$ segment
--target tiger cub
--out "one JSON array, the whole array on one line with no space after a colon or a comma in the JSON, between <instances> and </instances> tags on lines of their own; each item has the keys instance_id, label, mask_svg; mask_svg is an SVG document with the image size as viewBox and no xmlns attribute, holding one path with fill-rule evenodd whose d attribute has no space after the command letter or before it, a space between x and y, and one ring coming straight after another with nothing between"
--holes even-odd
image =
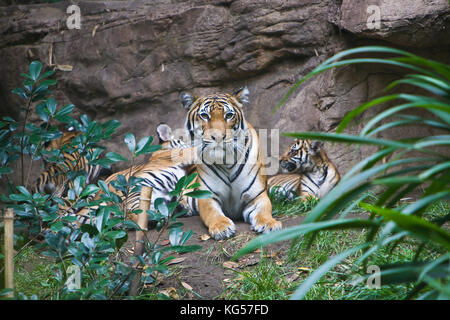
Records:
<instances>
[{"instance_id":1,"label":"tiger cub","mask_svg":"<svg viewBox=\"0 0 450 320\"><path fill-rule=\"evenodd\" d=\"M242 106L249 103L249 91L246 87L239 90L234 94L224 94L220 93L197 97L185 92L181 96L182 103L187 112L185 127L199 153L199 163L196 168L198 174L197 181L201 185L200 189L210 191L213 197L205 199L187 199L194 214L199 214L201 219L214 239L224 239L232 236L236 230L233 220L241 218L251 225L252 230L259 232L267 232L281 228L281 223L272 217L272 208L267 191L267 180L265 172L264 157L257 132L245 119Z\"/></svg>"},{"instance_id":2,"label":"tiger cub","mask_svg":"<svg viewBox=\"0 0 450 320\"><path fill-rule=\"evenodd\" d=\"M86 183L95 183L100 174L104 174L105 172L99 165L90 165L87 159L81 156L79 152L75 151L76 152L63 152L64 162L60 163L45 162L44 170L32 186L33 193L36 192L50 194L57 197L65 197L69 188L73 188L73 181L68 178L68 172L80 172L84 171L86 174ZM66 145L70 144L73 138L82 133L79 132L64 131L60 138L50 141L46 147L47 150L57 149L61 150Z\"/></svg>"},{"instance_id":3,"label":"tiger cub","mask_svg":"<svg viewBox=\"0 0 450 320\"><path fill-rule=\"evenodd\" d=\"M63 215L74 216L77 218L77 224L82 224L89 220L86 217L78 215L71 205L68 199L68 191L74 187L74 180L69 178L69 173L79 172L81 176L84 173L86 184L95 184L101 177L110 175L112 170L104 168L97 165L91 165L87 158L81 156L77 150L72 152L62 152L64 163L56 163L44 161L44 170L31 187L33 193L42 193L51 195L52 199L55 197L59 198L63 202L58 202L59 214ZM64 130L62 136L47 143L45 146L46 151L62 149L73 141L71 140L82 133L76 132L69 129L68 131Z\"/></svg>"},{"instance_id":4,"label":"tiger cub","mask_svg":"<svg viewBox=\"0 0 450 320\"><path fill-rule=\"evenodd\" d=\"M320 198L329 192L340 180L340 175L337 169L327 156L323 148L323 142L297 139L280 158L280 165L282 173L269 178L268 182L270 192L280 192L292 200L292 193L294 192L301 196L305 196L309 195Z\"/></svg>"}]
</instances>

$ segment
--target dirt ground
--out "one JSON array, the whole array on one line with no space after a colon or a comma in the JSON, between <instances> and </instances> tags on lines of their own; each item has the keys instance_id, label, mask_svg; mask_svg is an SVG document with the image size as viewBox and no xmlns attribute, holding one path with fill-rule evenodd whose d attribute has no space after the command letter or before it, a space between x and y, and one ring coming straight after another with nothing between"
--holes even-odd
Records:
<instances>
[{"instance_id":1,"label":"dirt ground","mask_svg":"<svg viewBox=\"0 0 450 320\"><path fill-rule=\"evenodd\" d=\"M203 246L201 250L192 253L172 254L176 256L169 275L157 282L156 291L181 299L220 299L225 284L236 275L233 270L239 270L257 264L261 255L260 250L242 257L238 262L231 262L230 258L248 242L259 235L250 229L250 225L241 221L236 222L236 233L231 239L217 241L208 237L207 229L201 221L199 216L179 218L179 221L184 224L183 231L193 230L194 234L187 242L187 246L197 244ZM268 246L265 250L266 256L276 257L278 252L285 251L291 242L285 241ZM298 225L305 218L302 216L276 217L283 223L283 227ZM134 244L135 234L131 231L128 242L123 246L131 253ZM151 242L156 239L157 233L154 229L146 233ZM160 239L160 243L165 243L169 244L167 231Z\"/></svg>"}]
</instances>

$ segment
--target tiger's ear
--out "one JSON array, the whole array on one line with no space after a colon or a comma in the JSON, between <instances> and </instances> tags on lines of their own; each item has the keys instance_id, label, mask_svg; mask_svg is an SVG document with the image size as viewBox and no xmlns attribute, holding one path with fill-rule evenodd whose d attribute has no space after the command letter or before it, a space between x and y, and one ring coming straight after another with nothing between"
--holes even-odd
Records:
<instances>
[{"instance_id":1,"label":"tiger's ear","mask_svg":"<svg viewBox=\"0 0 450 320\"><path fill-rule=\"evenodd\" d=\"M162 123L158 125L156 130L161 143L167 141L168 141L174 138L172 132L171 128L166 124L164 123Z\"/></svg>"},{"instance_id":2,"label":"tiger's ear","mask_svg":"<svg viewBox=\"0 0 450 320\"><path fill-rule=\"evenodd\" d=\"M188 110L191 106L194 101L195 101L195 97L191 94L186 92L182 92L180 96L180 99L184 107L184 108Z\"/></svg>"},{"instance_id":3,"label":"tiger's ear","mask_svg":"<svg viewBox=\"0 0 450 320\"><path fill-rule=\"evenodd\" d=\"M313 153L313 154L317 154L321 151L320 150L323 146L323 142L321 141L311 141L310 144L310 148Z\"/></svg>"},{"instance_id":4,"label":"tiger's ear","mask_svg":"<svg viewBox=\"0 0 450 320\"><path fill-rule=\"evenodd\" d=\"M234 94L238 101L239 101L243 104L246 105L250 103L249 97L250 93L248 87L246 86L235 91Z\"/></svg>"}]
</instances>

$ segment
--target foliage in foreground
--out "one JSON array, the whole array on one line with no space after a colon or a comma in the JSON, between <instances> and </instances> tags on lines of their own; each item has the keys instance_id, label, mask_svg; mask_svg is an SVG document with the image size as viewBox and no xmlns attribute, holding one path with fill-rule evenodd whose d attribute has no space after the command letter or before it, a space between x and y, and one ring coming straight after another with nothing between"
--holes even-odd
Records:
<instances>
[{"instance_id":1,"label":"foliage in foreground","mask_svg":"<svg viewBox=\"0 0 450 320\"><path fill-rule=\"evenodd\" d=\"M113 183L115 188L124 194L124 201L114 193L110 192L106 183L100 179L97 183L87 183L87 170L75 171L68 169L67 178L73 182L62 196L31 191L30 172L33 161L42 160L47 163L55 163L61 166L75 166L76 163L65 163L64 152L78 155L74 161L86 158L90 165L97 165L108 168L114 163L130 160L115 152L106 152L101 143L109 138L121 124L115 120L99 123L84 115L77 119L72 116L74 105L67 105L59 108L55 99L51 97L49 87L56 84L56 80L48 78L54 74L53 70L42 73L42 64L34 60L29 66L29 73L20 74L25 78L22 88L17 88L12 91L24 100L25 105L21 110L21 121L4 116L0 122L0 178L7 187L7 194L1 194L0 199L6 206L14 209L15 217L15 250L19 253L31 246L36 252L53 260L55 265L45 271L51 273L49 281L41 284L55 289L50 291L48 299L110 299L127 296L132 280L141 273L139 287L157 281L158 275L168 273L168 262L175 258L169 254L195 251L201 248L185 244L192 235L192 231L182 232L182 224L176 219L186 211L175 211L183 195L196 196L195 174L179 180L171 194L175 200L167 204L161 199L154 200L155 211L134 210L134 214L149 214L151 220L155 220L159 235L169 229L170 246L162 246L157 240L152 242L146 239L144 254L132 257L130 262L125 261L119 251L128 239L128 230L140 230L139 226L127 218L125 200L134 192L140 192L140 179L132 176L128 179L121 174ZM152 145L153 136L142 137L138 142L132 133L127 133L123 139L131 155L131 168L137 156L159 150L160 145ZM60 150L45 148L48 143L61 137L63 131L72 128L79 134ZM78 227L74 213L84 208L90 208L90 222ZM33 111L42 122L38 125L28 122ZM10 177L12 173L21 178L17 186ZM101 200L92 201L93 195L102 190ZM17 299L29 298L22 293L14 292ZM11 291L7 289L0 291L0 297ZM99 205L105 201L109 206ZM80 282L75 278L79 275ZM14 167L19 168L13 172Z\"/></svg>"},{"instance_id":2,"label":"foliage in foreground","mask_svg":"<svg viewBox=\"0 0 450 320\"><path fill-rule=\"evenodd\" d=\"M319 201L300 225L261 236L253 240L235 255L235 259L260 247L276 242L305 236L311 246L319 231L353 229L366 230L365 242L353 246L329 259L319 267L300 285L290 298L297 299L304 298L315 283L334 267L348 257L356 253L362 254L352 267L352 275L363 274L360 278L361 282L366 280L365 269L368 260L388 246L394 248L411 237L418 240L413 257L395 263L380 265L381 286L403 283L413 284L405 298L430 299L450 299L450 252L450 234L444 224L450 219L450 212L435 219L425 215L426 209L440 201L448 201L450 194L450 158L435 147L447 147L450 142L450 66L423 58L401 50L376 46L364 47L343 51L322 63L290 89L277 108L281 106L298 86L308 79L325 70L350 64L367 63L379 63L407 69L410 73L388 85L387 90L402 84L412 86L427 95L399 93L382 96L355 108L344 117L335 133L321 133L305 132L284 134L291 137L324 140L334 142L371 145L379 148L376 152L352 168L332 191ZM443 133L392 140L377 138L378 133L401 126L419 126ZM368 109L386 102L397 102L394 106L387 108L369 120L359 135L343 134L343 130L359 115ZM356 204L370 212L369 218L349 219L344 217ZM443 253L433 259L422 259L423 250L427 244L443 248ZM394 56L387 58L358 58L339 60L350 55L364 53L390 54ZM375 203L368 203L365 196L369 190L380 194ZM419 194L413 203L401 203L401 199L413 193ZM413 116L406 111L421 108L427 116Z\"/></svg>"}]
</instances>

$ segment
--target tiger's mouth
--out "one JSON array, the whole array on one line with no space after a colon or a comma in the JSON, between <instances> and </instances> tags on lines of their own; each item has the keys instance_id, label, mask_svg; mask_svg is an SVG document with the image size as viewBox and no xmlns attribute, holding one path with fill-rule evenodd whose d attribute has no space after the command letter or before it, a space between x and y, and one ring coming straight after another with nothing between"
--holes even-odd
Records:
<instances>
[{"instance_id":1,"label":"tiger's mouth","mask_svg":"<svg viewBox=\"0 0 450 320\"><path fill-rule=\"evenodd\" d=\"M283 173L290 173L294 172L297 168L296 164L290 161L286 160L280 160L280 164L281 170Z\"/></svg>"},{"instance_id":2,"label":"tiger's mouth","mask_svg":"<svg viewBox=\"0 0 450 320\"><path fill-rule=\"evenodd\" d=\"M205 138L202 138L200 151L202 155L204 161L210 164L222 164L231 165L237 163L242 158L245 153L246 146L245 145L245 140L238 136L232 136L221 141L217 141Z\"/></svg>"}]
</instances>

